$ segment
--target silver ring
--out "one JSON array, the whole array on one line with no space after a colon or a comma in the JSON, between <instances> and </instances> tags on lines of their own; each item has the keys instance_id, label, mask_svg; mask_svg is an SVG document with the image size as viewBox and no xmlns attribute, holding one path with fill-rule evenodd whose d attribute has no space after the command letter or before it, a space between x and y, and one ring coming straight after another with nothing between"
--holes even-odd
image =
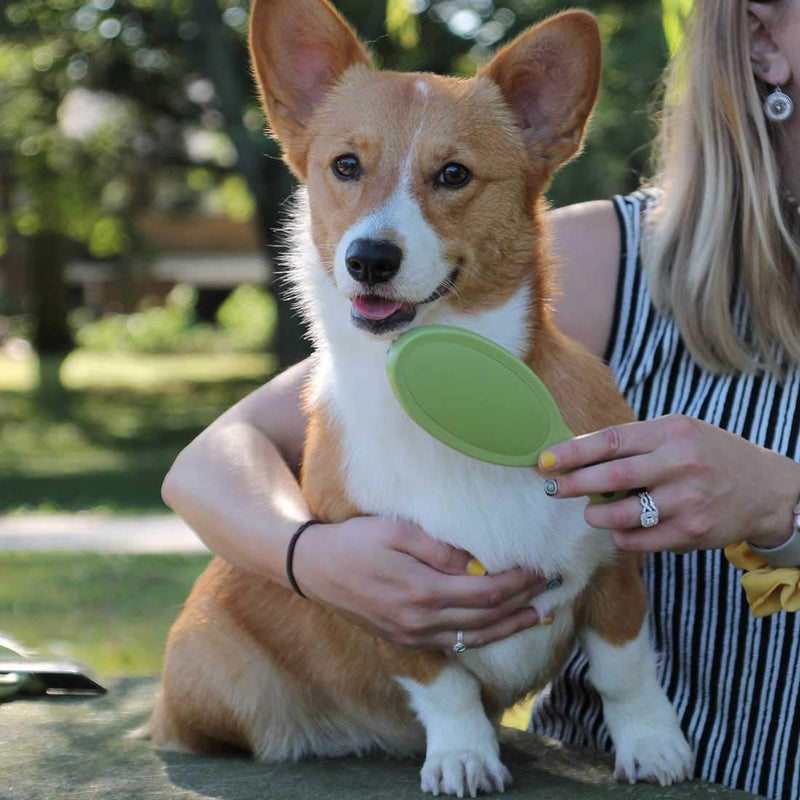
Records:
<instances>
[{"instance_id":1,"label":"silver ring","mask_svg":"<svg viewBox=\"0 0 800 800\"><path fill-rule=\"evenodd\" d=\"M659 511L651 495L646 491L642 491L638 495L642 509L640 517L641 528L651 528L655 526L659 523Z\"/></svg>"},{"instance_id":2,"label":"silver ring","mask_svg":"<svg viewBox=\"0 0 800 800\"><path fill-rule=\"evenodd\" d=\"M557 575L549 580L546 585L545 588L546 591L551 591L560 588L563 584L563 579L561 575Z\"/></svg>"},{"instance_id":3,"label":"silver ring","mask_svg":"<svg viewBox=\"0 0 800 800\"><path fill-rule=\"evenodd\" d=\"M463 641L463 631L458 629L457 634L457 640L453 647L453 651L457 654L461 654L465 652L467 648Z\"/></svg>"}]
</instances>

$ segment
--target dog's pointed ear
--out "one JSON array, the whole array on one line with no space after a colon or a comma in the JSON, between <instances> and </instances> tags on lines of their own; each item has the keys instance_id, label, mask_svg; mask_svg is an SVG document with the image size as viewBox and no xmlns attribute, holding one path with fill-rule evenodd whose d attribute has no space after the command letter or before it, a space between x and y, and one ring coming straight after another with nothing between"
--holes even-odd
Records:
<instances>
[{"instance_id":1,"label":"dog's pointed ear","mask_svg":"<svg viewBox=\"0 0 800 800\"><path fill-rule=\"evenodd\" d=\"M545 160L553 172L580 150L586 125L596 102L600 81L602 49L598 25L592 14L580 11L568 11L551 18L522 34L496 54L478 74L489 78L499 87L504 99L511 107L523 132L528 153L532 158Z\"/></svg>"},{"instance_id":2,"label":"dog's pointed ear","mask_svg":"<svg viewBox=\"0 0 800 800\"><path fill-rule=\"evenodd\" d=\"M254 0L251 5L249 40L253 68L271 131L282 145L287 163L301 180L305 180L307 151L309 142L307 127L310 118L327 93L349 68L357 64L369 65L369 56L351 29L327 0Z\"/></svg>"}]
</instances>

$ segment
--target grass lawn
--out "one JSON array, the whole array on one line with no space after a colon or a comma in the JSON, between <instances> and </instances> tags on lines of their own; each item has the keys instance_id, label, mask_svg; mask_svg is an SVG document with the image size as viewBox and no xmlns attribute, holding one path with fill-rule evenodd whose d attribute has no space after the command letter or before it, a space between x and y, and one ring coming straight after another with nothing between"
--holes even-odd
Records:
<instances>
[{"instance_id":1,"label":"grass lawn","mask_svg":"<svg viewBox=\"0 0 800 800\"><path fill-rule=\"evenodd\" d=\"M239 355L233 354L144 356L128 354L99 354L76 351L60 366L62 390L43 392L37 391L37 360L14 361L0 357L0 513L23 511L57 511L97 510L137 513L165 510L160 499L160 483L177 453L217 416L266 380L273 370L273 358L265 354Z\"/></svg>"},{"instance_id":2,"label":"grass lawn","mask_svg":"<svg viewBox=\"0 0 800 800\"><path fill-rule=\"evenodd\" d=\"M1 553L0 561L0 629L29 647L46 653L77 658L89 664L99 676L112 676L154 674L160 670L167 633L193 583L210 559L207 555L105 555L90 553Z\"/></svg>"}]
</instances>

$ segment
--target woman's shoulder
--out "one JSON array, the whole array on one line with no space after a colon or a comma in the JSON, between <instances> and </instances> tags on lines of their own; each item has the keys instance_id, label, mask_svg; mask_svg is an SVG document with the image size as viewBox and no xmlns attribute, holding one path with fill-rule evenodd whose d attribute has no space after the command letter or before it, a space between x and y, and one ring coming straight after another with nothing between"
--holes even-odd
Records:
<instances>
[{"instance_id":1,"label":"woman's shoulder","mask_svg":"<svg viewBox=\"0 0 800 800\"><path fill-rule=\"evenodd\" d=\"M589 202L557 209L548 213L554 252L556 256L559 292L555 302L556 324L565 334L578 341L599 357L604 355L611 333L622 244L622 235L618 211L615 202L607 200Z\"/></svg>"},{"instance_id":2,"label":"woman's shoulder","mask_svg":"<svg viewBox=\"0 0 800 800\"><path fill-rule=\"evenodd\" d=\"M623 196L617 196L612 200L594 201L560 208L549 212L548 217L552 232L554 249L558 260L560 293L555 305L557 326L565 333L580 342L598 357L606 357L619 320L617 312L621 298L620 293L630 289L634 275L640 268L639 256L643 230L662 194L657 189L645 189Z\"/></svg>"}]
</instances>

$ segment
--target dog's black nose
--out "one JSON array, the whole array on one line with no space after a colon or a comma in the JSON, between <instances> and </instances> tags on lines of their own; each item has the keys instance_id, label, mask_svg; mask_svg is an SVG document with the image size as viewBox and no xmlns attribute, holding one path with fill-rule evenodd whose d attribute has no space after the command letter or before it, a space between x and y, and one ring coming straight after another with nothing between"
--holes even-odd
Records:
<instances>
[{"instance_id":1,"label":"dog's black nose","mask_svg":"<svg viewBox=\"0 0 800 800\"><path fill-rule=\"evenodd\" d=\"M388 241L365 239L356 239L348 246L345 257L346 265L349 273L354 279L371 287L375 285L392 279L399 271L403 256L402 250L396 245Z\"/></svg>"}]
</instances>

